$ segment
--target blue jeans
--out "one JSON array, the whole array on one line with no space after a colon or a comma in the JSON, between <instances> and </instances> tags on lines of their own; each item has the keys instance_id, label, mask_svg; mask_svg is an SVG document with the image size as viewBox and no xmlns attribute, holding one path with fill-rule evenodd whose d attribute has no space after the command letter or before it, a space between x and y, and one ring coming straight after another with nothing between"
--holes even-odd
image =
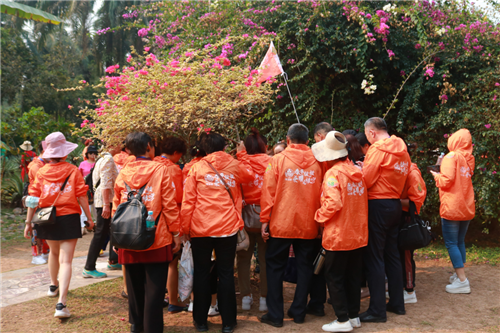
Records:
<instances>
[{"instance_id":1,"label":"blue jeans","mask_svg":"<svg viewBox=\"0 0 500 333\"><path fill-rule=\"evenodd\" d=\"M454 268L463 268L466 261L466 255L465 244L464 240L470 221L453 221L442 218L442 232L445 243L447 249Z\"/></svg>"}]
</instances>

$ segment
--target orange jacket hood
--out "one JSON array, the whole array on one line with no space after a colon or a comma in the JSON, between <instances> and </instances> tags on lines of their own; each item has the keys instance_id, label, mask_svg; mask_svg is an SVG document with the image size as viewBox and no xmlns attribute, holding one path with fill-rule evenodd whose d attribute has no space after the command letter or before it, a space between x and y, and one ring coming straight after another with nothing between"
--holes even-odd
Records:
<instances>
[{"instance_id":1,"label":"orange jacket hood","mask_svg":"<svg viewBox=\"0 0 500 333\"><path fill-rule=\"evenodd\" d=\"M312 153L305 153L307 152L311 152L310 148L306 145L302 144L290 144L284 151L285 156L291 160L294 164L303 169L309 168L317 162L317 161Z\"/></svg>"},{"instance_id":2,"label":"orange jacket hood","mask_svg":"<svg viewBox=\"0 0 500 333\"><path fill-rule=\"evenodd\" d=\"M260 154L248 155L246 151L241 151L236 154L239 161L240 161L250 169L252 170L255 175L253 180L242 184L242 194L245 204L251 204L260 205L261 194L264 178L264 174L271 158L271 157L266 154Z\"/></svg>"},{"instance_id":3,"label":"orange jacket hood","mask_svg":"<svg viewBox=\"0 0 500 333\"><path fill-rule=\"evenodd\" d=\"M467 164L473 173L475 166L475 159L472 153L472 138L469 130L465 129L460 129L451 136L448 140L448 147L449 151L461 154L465 159Z\"/></svg>"},{"instance_id":4,"label":"orange jacket hood","mask_svg":"<svg viewBox=\"0 0 500 333\"><path fill-rule=\"evenodd\" d=\"M210 154L202 158L202 160L206 161L212 164L217 170L226 168L230 163L234 161L234 158L230 155L222 151L218 151Z\"/></svg>"},{"instance_id":5,"label":"orange jacket hood","mask_svg":"<svg viewBox=\"0 0 500 333\"><path fill-rule=\"evenodd\" d=\"M174 187L176 195L176 201L179 206L182 202L183 190L183 175L179 165L174 163L168 158L161 156L154 157L154 161L164 165L167 167L167 170L173 182Z\"/></svg>"},{"instance_id":6,"label":"orange jacket hood","mask_svg":"<svg viewBox=\"0 0 500 333\"><path fill-rule=\"evenodd\" d=\"M406 182L405 187L401 196L401 199L408 199L414 202L416 206L417 212L415 213L419 214L426 197L427 191L426 187L425 182L422 177L421 172L418 167L416 163L411 163L410 170ZM402 210L407 212L410 210L404 206Z\"/></svg>"},{"instance_id":7,"label":"orange jacket hood","mask_svg":"<svg viewBox=\"0 0 500 333\"><path fill-rule=\"evenodd\" d=\"M363 173L362 172L359 168L355 166L348 160L346 160L346 161L342 163L342 168L338 167L338 171L343 174L347 177L352 181L357 182L361 181L363 177Z\"/></svg>"},{"instance_id":8,"label":"orange jacket hood","mask_svg":"<svg viewBox=\"0 0 500 333\"><path fill-rule=\"evenodd\" d=\"M406 153L407 153L407 147L403 140L393 135L389 138L388 139L380 140L371 145L369 149L377 149L387 153L392 154L398 156L400 156Z\"/></svg>"}]
</instances>

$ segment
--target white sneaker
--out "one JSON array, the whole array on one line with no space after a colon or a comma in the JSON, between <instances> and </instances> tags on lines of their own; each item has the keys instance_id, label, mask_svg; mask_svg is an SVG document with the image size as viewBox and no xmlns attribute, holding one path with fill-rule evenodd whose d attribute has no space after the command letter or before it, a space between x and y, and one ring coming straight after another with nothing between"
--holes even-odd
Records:
<instances>
[{"instance_id":1,"label":"white sneaker","mask_svg":"<svg viewBox=\"0 0 500 333\"><path fill-rule=\"evenodd\" d=\"M32 262L31 263L36 265L40 265L48 263L46 262L48 261L41 256L43 255L38 255L40 256L35 256L32 258Z\"/></svg>"},{"instance_id":2,"label":"white sneaker","mask_svg":"<svg viewBox=\"0 0 500 333\"><path fill-rule=\"evenodd\" d=\"M194 301L190 300L190 303L187 311L192 313L193 311L193 302Z\"/></svg>"},{"instance_id":3,"label":"white sneaker","mask_svg":"<svg viewBox=\"0 0 500 333\"><path fill-rule=\"evenodd\" d=\"M386 297L386 299L390 299L389 292L386 291L385 293Z\"/></svg>"},{"instance_id":4,"label":"white sneaker","mask_svg":"<svg viewBox=\"0 0 500 333\"><path fill-rule=\"evenodd\" d=\"M268 310L266 297L260 297L259 310L259 311L263 312L267 312Z\"/></svg>"},{"instance_id":5,"label":"white sneaker","mask_svg":"<svg viewBox=\"0 0 500 333\"><path fill-rule=\"evenodd\" d=\"M215 316L219 315L218 305L217 302L215 306L213 306L211 305L208 312L208 316Z\"/></svg>"},{"instance_id":6,"label":"white sneaker","mask_svg":"<svg viewBox=\"0 0 500 333\"><path fill-rule=\"evenodd\" d=\"M88 233L87 232L87 231L85 227L80 228L82 229L81 232L82 230L81 234L82 232L82 236Z\"/></svg>"},{"instance_id":7,"label":"white sneaker","mask_svg":"<svg viewBox=\"0 0 500 333\"><path fill-rule=\"evenodd\" d=\"M341 323L336 320L328 324L323 325L322 328L324 331L331 332L349 332L353 330L353 328L350 322L351 321L348 321Z\"/></svg>"},{"instance_id":8,"label":"white sneaker","mask_svg":"<svg viewBox=\"0 0 500 333\"><path fill-rule=\"evenodd\" d=\"M253 296L251 295L249 296L244 296L242 299L242 310L250 310L253 303Z\"/></svg>"},{"instance_id":9,"label":"white sneaker","mask_svg":"<svg viewBox=\"0 0 500 333\"><path fill-rule=\"evenodd\" d=\"M59 292L58 286L50 285L47 294L50 297L54 297L58 296Z\"/></svg>"},{"instance_id":10,"label":"white sneaker","mask_svg":"<svg viewBox=\"0 0 500 333\"><path fill-rule=\"evenodd\" d=\"M42 258L48 261L49 253L45 254L42 254Z\"/></svg>"},{"instance_id":11,"label":"white sneaker","mask_svg":"<svg viewBox=\"0 0 500 333\"><path fill-rule=\"evenodd\" d=\"M61 303L57 303L56 308L56 310L54 316L56 318L68 318L71 316L69 311L66 306Z\"/></svg>"},{"instance_id":12,"label":"white sneaker","mask_svg":"<svg viewBox=\"0 0 500 333\"><path fill-rule=\"evenodd\" d=\"M457 294L462 293L471 293L470 285L468 279L462 282L458 277L457 279L455 279L453 283L446 286L446 292L451 293Z\"/></svg>"},{"instance_id":13,"label":"white sneaker","mask_svg":"<svg viewBox=\"0 0 500 333\"><path fill-rule=\"evenodd\" d=\"M414 291L412 292L414 293L410 294L405 290L404 291L404 303L407 304L417 303L416 292Z\"/></svg>"},{"instance_id":14,"label":"white sneaker","mask_svg":"<svg viewBox=\"0 0 500 333\"><path fill-rule=\"evenodd\" d=\"M452 284L458 277L456 273L454 273L454 274L450 276L449 281L450 284Z\"/></svg>"},{"instance_id":15,"label":"white sneaker","mask_svg":"<svg viewBox=\"0 0 500 333\"><path fill-rule=\"evenodd\" d=\"M349 321L350 323L353 328L357 328L361 327L361 322L359 317L355 317L357 318L353 318L349 319Z\"/></svg>"}]
</instances>

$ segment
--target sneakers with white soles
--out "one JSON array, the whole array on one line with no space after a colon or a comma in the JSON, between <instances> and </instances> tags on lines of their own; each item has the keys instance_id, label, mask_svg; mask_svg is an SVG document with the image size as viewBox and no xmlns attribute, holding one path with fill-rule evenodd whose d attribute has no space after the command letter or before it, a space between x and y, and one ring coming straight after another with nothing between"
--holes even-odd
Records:
<instances>
[{"instance_id":1,"label":"sneakers with white soles","mask_svg":"<svg viewBox=\"0 0 500 333\"><path fill-rule=\"evenodd\" d=\"M453 281L453 283L446 286L446 292L451 293L457 294L461 293L466 294L471 293L470 285L468 279L462 282L459 278L458 278Z\"/></svg>"},{"instance_id":2,"label":"sneakers with white soles","mask_svg":"<svg viewBox=\"0 0 500 333\"><path fill-rule=\"evenodd\" d=\"M55 312L54 317L57 318L68 318L71 316L69 311L66 306L61 303L57 303Z\"/></svg>"},{"instance_id":3,"label":"sneakers with white soles","mask_svg":"<svg viewBox=\"0 0 500 333\"><path fill-rule=\"evenodd\" d=\"M47 260L42 257L44 256L40 255L38 256L33 256L32 261L31 263L36 265L40 265L48 263L47 262Z\"/></svg>"},{"instance_id":4,"label":"sneakers with white soles","mask_svg":"<svg viewBox=\"0 0 500 333\"><path fill-rule=\"evenodd\" d=\"M350 318L349 321L350 322L352 327L354 328L358 328L361 327L361 322L359 318L360 317L355 317L357 318Z\"/></svg>"},{"instance_id":5,"label":"sneakers with white soles","mask_svg":"<svg viewBox=\"0 0 500 333\"><path fill-rule=\"evenodd\" d=\"M458 277L456 273L453 273L453 275L451 275L449 279L449 283L452 284Z\"/></svg>"},{"instance_id":6,"label":"sneakers with white soles","mask_svg":"<svg viewBox=\"0 0 500 333\"><path fill-rule=\"evenodd\" d=\"M390 299L389 292L386 291L385 293L386 297L386 299Z\"/></svg>"},{"instance_id":7,"label":"sneakers with white soles","mask_svg":"<svg viewBox=\"0 0 500 333\"><path fill-rule=\"evenodd\" d=\"M190 303L187 311L192 313L193 311L193 302L194 301L190 300Z\"/></svg>"},{"instance_id":8,"label":"sneakers with white soles","mask_svg":"<svg viewBox=\"0 0 500 333\"><path fill-rule=\"evenodd\" d=\"M404 303L407 304L417 303L416 293L414 290L410 295L405 289L404 291Z\"/></svg>"},{"instance_id":9,"label":"sneakers with white soles","mask_svg":"<svg viewBox=\"0 0 500 333\"><path fill-rule=\"evenodd\" d=\"M242 299L242 310L250 310L253 303L253 296L251 295L249 296L244 296Z\"/></svg>"},{"instance_id":10,"label":"sneakers with white soles","mask_svg":"<svg viewBox=\"0 0 500 333\"><path fill-rule=\"evenodd\" d=\"M266 297L260 297L259 310L259 311L263 312L267 312L268 310L267 306L267 302Z\"/></svg>"},{"instance_id":11,"label":"sneakers with white soles","mask_svg":"<svg viewBox=\"0 0 500 333\"><path fill-rule=\"evenodd\" d=\"M351 325L350 321L348 321L341 323L336 320L328 324L322 325L322 329L327 332L349 332L353 330L353 326Z\"/></svg>"},{"instance_id":12,"label":"sneakers with white soles","mask_svg":"<svg viewBox=\"0 0 500 333\"><path fill-rule=\"evenodd\" d=\"M58 296L59 292L58 286L52 285L50 285L47 294L50 297L54 297Z\"/></svg>"},{"instance_id":13,"label":"sneakers with white soles","mask_svg":"<svg viewBox=\"0 0 500 333\"><path fill-rule=\"evenodd\" d=\"M216 316L220 314L218 309L218 305L217 302L215 306L213 306L211 305L208 312L208 316Z\"/></svg>"}]
</instances>

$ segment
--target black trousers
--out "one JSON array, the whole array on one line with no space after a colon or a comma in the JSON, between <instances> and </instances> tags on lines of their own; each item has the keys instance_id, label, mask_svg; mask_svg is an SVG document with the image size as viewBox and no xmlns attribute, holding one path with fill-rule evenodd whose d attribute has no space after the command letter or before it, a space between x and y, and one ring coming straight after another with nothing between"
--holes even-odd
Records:
<instances>
[{"instance_id":1,"label":"black trousers","mask_svg":"<svg viewBox=\"0 0 500 333\"><path fill-rule=\"evenodd\" d=\"M126 264L126 281L128 294L129 312L129 322L138 326L143 325L145 333L150 333L163 332L163 304L168 271L168 261L161 263L139 264Z\"/></svg>"},{"instance_id":2,"label":"black trousers","mask_svg":"<svg viewBox=\"0 0 500 333\"><path fill-rule=\"evenodd\" d=\"M385 277L387 275L390 299L389 303L395 310L404 310L402 270L397 242L398 232L402 209L400 199L378 199L378 200L368 200L369 214L369 238L368 245L364 252L364 262L370 294L370 304L367 312L372 315L386 318Z\"/></svg>"},{"instance_id":3,"label":"black trousers","mask_svg":"<svg viewBox=\"0 0 500 333\"><path fill-rule=\"evenodd\" d=\"M96 262L100 252L104 245L110 234L110 228L111 218L107 219L102 218L102 208L96 208L96 223L92 240L90 244L86 262L84 269L91 271L96 269ZM110 245L109 254L109 263L118 263L118 256L116 252L115 253Z\"/></svg>"},{"instance_id":4,"label":"black trousers","mask_svg":"<svg viewBox=\"0 0 500 333\"><path fill-rule=\"evenodd\" d=\"M347 251L326 251L324 267L324 274L328 287L333 308L337 317L339 322L345 322L351 318L356 318L359 316L361 292L360 288L360 284L362 280L362 266L363 248Z\"/></svg>"},{"instance_id":5,"label":"black trousers","mask_svg":"<svg viewBox=\"0 0 500 333\"><path fill-rule=\"evenodd\" d=\"M234 277L234 263L236 251L237 235L225 238L197 237L191 239L194 267L194 279L193 292L194 296L193 305L193 319L199 325L207 324L208 313L211 303L211 288L212 281L210 272L212 265L211 256L214 249L217 265L213 268L217 270L218 283L217 292L218 308L222 318L223 326L232 326L236 325L237 310Z\"/></svg>"},{"instance_id":6,"label":"black trousers","mask_svg":"<svg viewBox=\"0 0 500 333\"><path fill-rule=\"evenodd\" d=\"M415 287L415 273L416 267L414 259L414 250L400 250L400 256L403 275L403 279L404 289L408 292L413 292Z\"/></svg>"},{"instance_id":7,"label":"black trousers","mask_svg":"<svg viewBox=\"0 0 500 333\"><path fill-rule=\"evenodd\" d=\"M274 320L279 321L283 320L284 316L283 285L283 280L285 269L288 259L290 245L293 245L297 266L297 283L293 302L290 308L292 315L296 318L304 318L306 314L307 299L309 288L313 273L313 262L316 254L314 251L314 239L298 239L276 238L270 237L267 242L266 261L268 292L267 297L267 303L269 316Z\"/></svg>"},{"instance_id":8,"label":"black trousers","mask_svg":"<svg viewBox=\"0 0 500 333\"><path fill-rule=\"evenodd\" d=\"M310 298L309 302L307 306L308 309L315 309L324 310L324 305L326 301L326 282L324 273L319 275L313 274L311 280L309 290ZM322 247L322 239L314 239L314 250L313 248L314 257L315 259Z\"/></svg>"}]
</instances>

